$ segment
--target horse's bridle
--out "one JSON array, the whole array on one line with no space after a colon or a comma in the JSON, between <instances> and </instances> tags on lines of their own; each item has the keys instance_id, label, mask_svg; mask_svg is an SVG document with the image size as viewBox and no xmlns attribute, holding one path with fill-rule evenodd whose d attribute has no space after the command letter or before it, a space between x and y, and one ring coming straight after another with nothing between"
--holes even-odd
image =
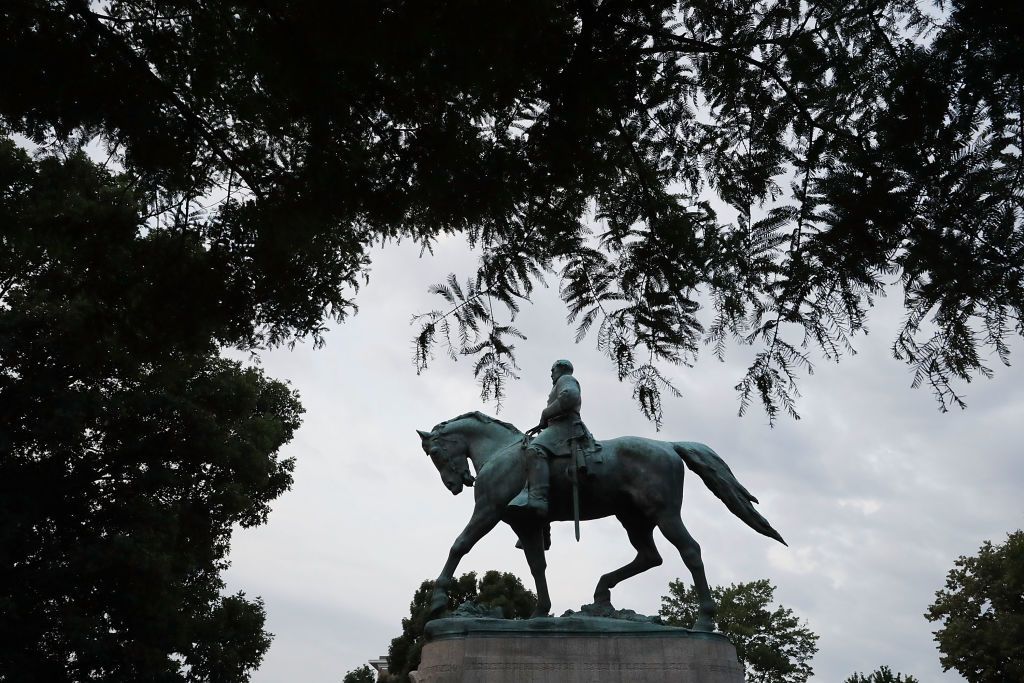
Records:
<instances>
[{"instance_id":1,"label":"horse's bridle","mask_svg":"<svg viewBox=\"0 0 1024 683\"><path fill-rule=\"evenodd\" d=\"M436 433L431 436L429 444L428 456L433 456L435 451L444 461L443 467L449 470L454 474L458 475L465 486L472 487L475 483L475 479L470 471L468 460L468 455L462 458L462 468L458 466L458 457L452 456L448 449L443 446L443 434Z\"/></svg>"}]
</instances>

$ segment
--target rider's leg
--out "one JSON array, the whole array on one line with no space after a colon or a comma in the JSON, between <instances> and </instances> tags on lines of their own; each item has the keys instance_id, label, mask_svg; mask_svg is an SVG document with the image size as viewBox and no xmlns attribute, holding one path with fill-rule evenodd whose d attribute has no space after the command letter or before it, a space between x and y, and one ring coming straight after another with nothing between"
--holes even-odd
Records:
<instances>
[{"instance_id":1,"label":"rider's leg","mask_svg":"<svg viewBox=\"0 0 1024 683\"><path fill-rule=\"evenodd\" d=\"M530 447L528 451L528 484L529 490L527 507L540 516L546 516L548 512L549 474L549 464L547 454L541 447Z\"/></svg>"}]
</instances>

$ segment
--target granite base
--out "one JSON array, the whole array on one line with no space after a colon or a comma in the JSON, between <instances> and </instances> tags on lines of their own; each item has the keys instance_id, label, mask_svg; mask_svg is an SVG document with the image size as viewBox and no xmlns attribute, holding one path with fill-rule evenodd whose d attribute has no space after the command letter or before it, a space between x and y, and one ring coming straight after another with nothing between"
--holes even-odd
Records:
<instances>
[{"instance_id":1,"label":"granite base","mask_svg":"<svg viewBox=\"0 0 1024 683\"><path fill-rule=\"evenodd\" d=\"M449 618L432 621L427 626L420 666L411 676L414 683L657 683L743 683L744 676L733 646L724 635L651 624L592 617L563 617L521 620Z\"/></svg>"}]
</instances>

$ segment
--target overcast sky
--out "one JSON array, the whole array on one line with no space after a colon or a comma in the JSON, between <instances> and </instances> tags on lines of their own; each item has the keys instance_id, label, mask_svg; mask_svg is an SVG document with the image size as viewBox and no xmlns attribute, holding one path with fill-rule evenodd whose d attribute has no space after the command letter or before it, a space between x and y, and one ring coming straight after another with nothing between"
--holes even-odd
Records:
<instances>
[{"instance_id":1,"label":"overcast sky","mask_svg":"<svg viewBox=\"0 0 1024 683\"><path fill-rule=\"evenodd\" d=\"M929 623L922 616L958 555L975 553L983 540L1003 541L1007 532L1024 526L1020 491L1024 470L1019 448L1024 436L1024 376L1017 367L998 367L995 380L979 380L963 388L970 407L942 415L928 391L909 389L910 371L888 353L901 313L898 296L881 302L869 318L870 336L858 338L858 354L835 365L819 360L814 375L802 378L801 421L782 418L772 430L758 405L740 419L734 385L742 376L750 350L732 347L724 364L705 351L696 369L672 368L671 375L684 397L664 399L665 425L659 435L635 408L629 385L617 383L612 365L593 348L593 338L575 346L553 281L516 320L529 339L519 345L522 380L510 385L501 417L525 429L536 423L550 386L549 367L556 358L571 358L582 386L584 419L598 439L628 434L705 442L718 452L761 503L759 509L790 543L788 549L746 528L690 473L686 480L683 520L701 545L709 583L722 584L767 578L778 587L776 601L794 610L820 636L814 680L833 683L884 664L926 682L963 680L941 670ZM441 352L428 372L417 377L411 362L410 314L441 306L425 289L452 270L468 275L475 261L459 238L441 244L436 256L420 259L415 244L392 245L375 252L370 284L359 293L360 314L329 332L324 349L304 345L263 354L262 365L269 376L291 381L306 408L304 425L282 455L296 457L295 486L275 503L267 525L234 534L228 588L263 597L274 641L254 682L339 683L345 672L387 652L421 580L435 577L472 509L472 489L455 498L443 487L415 432L472 409L496 415L495 406L482 403L467 360L452 364ZM572 523L555 524L547 572L555 615L590 601L598 576L631 560L634 552L615 520L584 523L579 545L572 539ZM612 593L615 606L654 614L672 578L691 579L671 546L656 533L665 564L621 584ZM502 524L467 556L458 571L512 570L532 589L529 572L511 531Z\"/></svg>"}]
</instances>

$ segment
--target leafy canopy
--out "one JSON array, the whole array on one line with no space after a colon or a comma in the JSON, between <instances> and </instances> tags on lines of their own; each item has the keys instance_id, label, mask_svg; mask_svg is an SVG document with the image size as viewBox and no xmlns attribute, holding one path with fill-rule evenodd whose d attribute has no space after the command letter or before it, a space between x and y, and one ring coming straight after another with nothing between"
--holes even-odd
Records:
<instances>
[{"instance_id":1,"label":"leafy canopy","mask_svg":"<svg viewBox=\"0 0 1024 683\"><path fill-rule=\"evenodd\" d=\"M846 683L919 683L918 679L910 675L905 675L898 673L893 673L889 667L883 665L873 672L866 676L861 673L855 673L843 682Z\"/></svg>"},{"instance_id":2,"label":"leafy canopy","mask_svg":"<svg viewBox=\"0 0 1024 683\"><path fill-rule=\"evenodd\" d=\"M377 674L372 668L365 664L358 668L347 672L341 683L377 683Z\"/></svg>"},{"instance_id":3,"label":"leafy canopy","mask_svg":"<svg viewBox=\"0 0 1024 683\"><path fill-rule=\"evenodd\" d=\"M0 679L17 683L80 681L246 681L269 647L263 603L241 594L223 595L231 529L265 522L271 501L291 486L292 460L277 457L298 426L301 406L290 388L218 355L217 337L225 331L223 320L208 304L202 289L216 286L215 259L195 234L145 228L145 203L128 178L108 173L79 153L35 160L6 140L0 142L0 349Z\"/></svg>"},{"instance_id":4,"label":"leafy canopy","mask_svg":"<svg viewBox=\"0 0 1024 683\"><path fill-rule=\"evenodd\" d=\"M475 572L470 572L457 577L449 588L448 610L452 611L467 601L483 608L500 608L505 619L530 617L536 605L536 595L524 587L520 579L512 573L490 570L478 579ZM410 607L410 616L402 620L402 634L391 641L388 655L389 683L407 683L409 672L415 670L420 662L424 631L429 616L431 596L434 588L434 581L428 580L423 582L414 594Z\"/></svg>"},{"instance_id":5,"label":"leafy canopy","mask_svg":"<svg viewBox=\"0 0 1024 683\"><path fill-rule=\"evenodd\" d=\"M761 683L805 683L814 672L809 662L818 649L816 643L818 637L787 608L781 605L771 608L775 587L766 579L712 588L712 595L719 606L716 618L718 630L729 638L736 648L738 657L746 672L746 680ZM679 579L669 583L669 594L662 597L662 604L659 614L668 624L687 627L696 620L700 600L694 587L687 589Z\"/></svg>"},{"instance_id":6,"label":"leafy canopy","mask_svg":"<svg viewBox=\"0 0 1024 683\"><path fill-rule=\"evenodd\" d=\"M996 546L986 540L975 556L960 556L947 576L945 587L937 592L935 601L924 615L929 621L941 623L934 633L944 670L955 669L970 683L993 683L1000 681L1024 680L1024 649L1020 646L1024 639L1024 531L1018 530L1009 534L1005 542Z\"/></svg>"},{"instance_id":7,"label":"leafy canopy","mask_svg":"<svg viewBox=\"0 0 1024 683\"><path fill-rule=\"evenodd\" d=\"M443 235L462 234L480 251L479 265L460 294L450 281L436 288L448 305L421 318L414 359L422 370L438 341L473 359L484 396L500 400L505 382L516 374L511 320L540 278L555 278L579 339L592 336L649 417L659 423L666 365L693 363L704 344L721 358L731 342L754 347L753 361L737 385L741 413L758 400L773 421L780 412L796 416L797 379L816 362L850 353L874 300L894 283L901 289L906 316L891 349L911 367L914 385L930 386L942 408L963 403L955 382L991 373L985 355L1008 362L1009 338L1022 330L1022 104L1024 8L956 0L941 10L909 0L864 3L761 0L627 3L619 0L479 2L418 3L395 0L324 3L302 0L274 3L18 0L0 12L0 65L7 77L0 98L1 125L42 145L96 140L124 167L160 227L193 235L218 263L221 281L199 300L230 318L233 341L259 346L322 333L327 318L342 318L353 310L353 292L367 271L366 248L389 239L410 238L428 248Z\"/></svg>"}]
</instances>

